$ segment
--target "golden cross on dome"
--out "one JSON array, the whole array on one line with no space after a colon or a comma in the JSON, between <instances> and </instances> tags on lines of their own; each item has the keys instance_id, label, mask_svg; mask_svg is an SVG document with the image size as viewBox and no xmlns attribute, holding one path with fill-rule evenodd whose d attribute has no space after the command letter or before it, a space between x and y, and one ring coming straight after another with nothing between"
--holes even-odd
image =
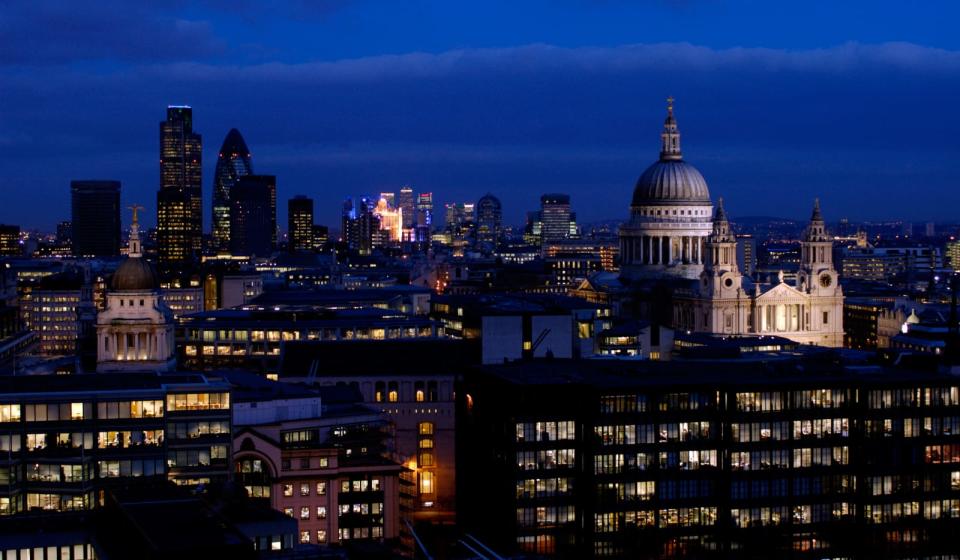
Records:
<instances>
[{"instance_id":1,"label":"golden cross on dome","mask_svg":"<svg viewBox=\"0 0 960 560\"><path fill-rule=\"evenodd\" d=\"M138 224L138 218L137 214L138 210L146 208L135 203L127 209L131 209L133 214L132 219L132 224Z\"/></svg>"}]
</instances>

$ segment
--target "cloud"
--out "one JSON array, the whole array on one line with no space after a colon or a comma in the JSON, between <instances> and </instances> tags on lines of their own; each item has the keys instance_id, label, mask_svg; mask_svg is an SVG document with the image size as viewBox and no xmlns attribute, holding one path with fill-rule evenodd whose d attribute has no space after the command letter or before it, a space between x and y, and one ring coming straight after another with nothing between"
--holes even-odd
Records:
<instances>
[{"instance_id":1,"label":"cloud","mask_svg":"<svg viewBox=\"0 0 960 560\"><path fill-rule=\"evenodd\" d=\"M47 2L15 2L4 6L4 17L0 19L0 65L27 65L63 64L87 61L117 61L126 62L169 61L202 58L221 52L225 45L213 35L211 27L207 22L172 17L161 13L161 3L119 2L104 1L95 3L76 2L69 0L55 0Z\"/></svg>"},{"instance_id":2,"label":"cloud","mask_svg":"<svg viewBox=\"0 0 960 560\"><path fill-rule=\"evenodd\" d=\"M157 124L167 103L191 103L206 145L204 190L208 192L215 152L229 128L239 127L252 151L257 171L278 174L281 196L301 192L317 196L319 216L332 222L341 197L407 183L433 191L439 201L462 200L490 190L502 198L509 219L516 219L547 190L570 190L581 217L592 219L624 216L634 179L656 155L665 97L675 95L686 157L702 169L715 195L722 193L735 214L778 213L794 206L806 212L811 196L822 195L827 206L852 217L906 216L944 218L960 201L953 155L960 147L960 111L953 102L960 89L960 53L905 43L868 44L849 43L826 49L786 50L755 48L713 49L685 43L573 48L539 44L510 48L456 50L298 63L236 64L147 60L92 70L82 67L0 68L0 167L15 170L0 181L15 207L20 203L17 185L28 184L47 196L60 198L71 178L101 176L123 179L125 196L151 201L156 187ZM888 204L908 185L914 195L894 208Z\"/></svg>"}]
</instances>

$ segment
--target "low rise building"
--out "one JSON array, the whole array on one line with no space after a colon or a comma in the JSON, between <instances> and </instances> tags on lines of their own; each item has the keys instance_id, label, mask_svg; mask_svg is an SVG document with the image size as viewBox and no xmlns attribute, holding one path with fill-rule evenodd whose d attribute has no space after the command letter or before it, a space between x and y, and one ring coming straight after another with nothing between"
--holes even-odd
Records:
<instances>
[{"instance_id":1,"label":"low rise building","mask_svg":"<svg viewBox=\"0 0 960 560\"><path fill-rule=\"evenodd\" d=\"M346 544L355 540L373 540L400 545L400 475L406 469L392 459L392 426L376 409L363 405L360 395L350 387L309 387L265 380L255 374L235 372L225 375L234 388L235 454L233 460L235 477L251 497L268 503L297 521L299 544Z\"/></svg>"},{"instance_id":2,"label":"low rise building","mask_svg":"<svg viewBox=\"0 0 960 560\"><path fill-rule=\"evenodd\" d=\"M365 403L383 413L394 425L393 449L399 462L411 469L415 486L412 508L415 518L425 518L438 522L452 522L456 506L454 456L455 429L454 404L454 386L457 378L468 363L477 363L477 346L467 341L441 340L395 341L294 342L286 346L280 376L283 381L308 383L324 387L350 386L358 389Z\"/></svg>"}]
</instances>

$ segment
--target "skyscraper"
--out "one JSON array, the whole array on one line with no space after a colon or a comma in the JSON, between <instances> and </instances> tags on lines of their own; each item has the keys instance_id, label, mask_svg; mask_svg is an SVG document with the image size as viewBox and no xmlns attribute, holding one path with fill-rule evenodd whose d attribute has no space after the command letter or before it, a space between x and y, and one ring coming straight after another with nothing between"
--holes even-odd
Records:
<instances>
[{"instance_id":1,"label":"skyscraper","mask_svg":"<svg viewBox=\"0 0 960 560\"><path fill-rule=\"evenodd\" d=\"M165 271L189 266L200 252L202 240L202 189L201 185L202 145L201 136L192 130L192 109L188 106L168 106L166 120L160 123L160 191L158 195L158 215L157 230L159 250L159 264ZM165 204L173 206L164 209Z\"/></svg>"},{"instance_id":2,"label":"skyscraper","mask_svg":"<svg viewBox=\"0 0 960 560\"><path fill-rule=\"evenodd\" d=\"M353 199L348 198L344 201L341 220L341 233L342 239L350 249L356 250L361 254L367 255L371 253L373 248L375 234L380 230L380 220L375 214L376 202L368 197L361 197L355 206Z\"/></svg>"},{"instance_id":3,"label":"skyscraper","mask_svg":"<svg viewBox=\"0 0 960 560\"><path fill-rule=\"evenodd\" d=\"M22 252L22 248L20 244L20 235L21 231L19 225L10 225L0 224L0 256L20 256Z\"/></svg>"},{"instance_id":4,"label":"skyscraper","mask_svg":"<svg viewBox=\"0 0 960 560\"><path fill-rule=\"evenodd\" d=\"M290 252L307 251L313 250L313 240L314 200L302 195L298 195L288 201L288 244Z\"/></svg>"},{"instance_id":5,"label":"skyscraper","mask_svg":"<svg viewBox=\"0 0 960 560\"><path fill-rule=\"evenodd\" d=\"M246 175L239 178L231 193L231 216L230 241L231 253L235 255L250 255L260 257L268 257L275 249L276 229L276 177L268 175Z\"/></svg>"},{"instance_id":6,"label":"skyscraper","mask_svg":"<svg viewBox=\"0 0 960 560\"><path fill-rule=\"evenodd\" d=\"M739 270L747 277L752 277L755 271L757 248L756 238L748 234L736 234L737 244L737 262Z\"/></svg>"},{"instance_id":7,"label":"skyscraper","mask_svg":"<svg viewBox=\"0 0 960 560\"><path fill-rule=\"evenodd\" d=\"M224 140L219 152L214 176L211 225L213 242L216 249L222 251L230 249L230 196L231 190L241 176L253 174L251 154L243 138L236 128L230 130Z\"/></svg>"},{"instance_id":8,"label":"skyscraper","mask_svg":"<svg viewBox=\"0 0 960 560\"><path fill-rule=\"evenodd\" d=\"M573 220L570 208L570 196L565 194L552 193L541 196L541 209L540 216L542 224L541 229L541 239L544 244L561 240L571 237Z\"/></svg>"},{"instance_id":9,"label":"skyscraper","mask_svg":"<svg viewBox=\"0 0 960 560\"><path fill-rule=\"evenodd\" d=\"M101 180L76 180L71 182L72 236L72 253L76 256L116 256L120 254L120 195L121 185L119 181Z\"/></svg>"},{"instance_id":10,"label":"skyscraper","mask_svg":"<svg viewBox=\"0 0 960 560\"><path fill-rule=\"evenodd\" d=\"M430 240L431 230L433 218L433 208L432 193L419 193L417 197L415 228L416 226L415 240L418 242L426 242Z\"/></svg>"},{"instance_id":11,"label":"skyscraper","mask_svg":"<svg viewBox=\"0 0 960 560\"><path fill-rule=\"evenodd\" d=\"M410 230L416 223L414 195L413 189L409 186L405 186L401 188L399 195L398 207L402 213L402 227L404 231Z\"/></svg>"},{"instance_id":12,"label":"skyscraper","mask_svg":"<svg viewBox=\"0 0 960 560\"><path fill-rule=\"evenodd\" d=\"M190 241L191 231L190 227L191 207L191 198L182 190L174 188L158 190L157 199L157 217L156 240L159 267L164 274L186 267L193 262L194 253Z\"/></svg>"},{"instance_id":13,"label":"skyscraper","mask_svg":"<svg viewBox=\"0 0 960 560\"><path fill-rule=\"evenodd\" d=\"M477 226L476 233L477 241L481 242L496 243L500 236L502 225L502 209L501 204L498 198L489 193L480 198L475 207L476 222Z\"/></svg>"}]
</instances>

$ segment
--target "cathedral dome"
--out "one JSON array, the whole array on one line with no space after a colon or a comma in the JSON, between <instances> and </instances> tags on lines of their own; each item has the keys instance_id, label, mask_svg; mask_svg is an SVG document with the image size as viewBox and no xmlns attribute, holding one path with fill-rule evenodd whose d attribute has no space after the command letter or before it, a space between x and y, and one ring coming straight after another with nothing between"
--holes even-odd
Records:
<instances>
[{"instance_id":1,"label":"cathedral dome","mask_svg":"<svg viewBox=\"0 0 960 560\"><path fill-rule=\"evenodd\" d=\"M159 285L157 275L151 264L147 260L140 257L129 257L118 268L113 276L111 284L112 290L117 291L152 291L158 289Z\"/></svg>"},{"instance_id":2,"label":"cathedral dome","mask_svg":"<svg viewBox=\"0 0 960 560\"><path fill-rule=\"evenodd\" d=\"M711 205L710 197L706 182L698 170L691 165L683 161L680 143L680 135L673 109L673 99L668 97L668 112L661 135L661 145L660 158L641 175L636 184L632 200L632 207L651 205Z\"/></svg>"},{"instance_id":3,"label":"cathedral dome","mask_svg":"<svg viewBox=\"0 0 960 560\"><path fill-rule=\"evenodd\" d=\"M654 163L641 175L637 182L633 193L632 206L638 206L668 204L699 205L710 205L711 201L706 181L698 170L693 166L683 161L684 160L662 160Z\"/></svg>"}]
</instances>

